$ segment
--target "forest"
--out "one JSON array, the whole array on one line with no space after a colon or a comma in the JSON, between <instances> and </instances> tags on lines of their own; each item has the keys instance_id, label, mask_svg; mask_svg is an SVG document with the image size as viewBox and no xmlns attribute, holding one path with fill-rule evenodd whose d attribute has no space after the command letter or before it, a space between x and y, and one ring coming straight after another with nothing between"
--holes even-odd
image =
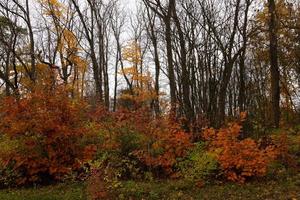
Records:
<instances>
[{"instance_id":1,"label":"forest","mask_svg":"<svg viewBox=\"0 0 300 200\"><path fill-rule=\"evenodd\" d=\"M283 199L300 200L300 0L0 0L0 199L7 200L86 200L109 199L115 200L171 199Z\"/></svg>"}]
</instances>

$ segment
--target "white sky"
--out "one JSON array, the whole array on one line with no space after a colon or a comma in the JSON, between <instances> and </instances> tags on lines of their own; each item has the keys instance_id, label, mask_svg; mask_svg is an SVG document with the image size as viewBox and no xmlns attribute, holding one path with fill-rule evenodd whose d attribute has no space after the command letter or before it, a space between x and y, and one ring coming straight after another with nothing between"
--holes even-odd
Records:
<instances>
[{"instance_id":1,"label":"white sky","mask_svg":"<svg viewBox=\"0 0 300 200\"><path fill-rule=\"evenodd\" d=\"M136 0L118 0L124 5L125 5L130 8L130 7L134 7L136 3Z\"/></svg>"}]
</instances>

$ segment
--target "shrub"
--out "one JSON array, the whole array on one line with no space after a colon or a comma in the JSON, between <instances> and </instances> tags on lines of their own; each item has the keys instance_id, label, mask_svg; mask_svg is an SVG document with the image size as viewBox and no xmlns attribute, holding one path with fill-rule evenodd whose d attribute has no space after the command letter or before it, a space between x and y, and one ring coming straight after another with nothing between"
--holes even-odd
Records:
<instances>
[{"instance_id":1,"label":"shrub","mask_svg":"<svg viewBox=\"0 0 300 200\"><path fill-rule=\"evenodd\" d=\"M276 159L276 161L280 163L287 168L293 169L295 170L299 170L300 163L298 159L297 161L297 152L299 155L300 146L300 142L299 138L296 137L291 135L289 136L285 133L280 133L278 136L274 135L273 137L279 153ZM298 138L298 142L297 140Z\"/></svg>"},{"instance_id":2,"label":"shrub","mask_svg":"<svg viewBox=\"0 0 300 200\"><path fill-rule=\"evenodd\" d=\"M150 112L145 108L133 111L121 110L117 112L109 114L106 119L111 119L100 122L99 127L104 134L106 139L104 151L110 152L108 159L118 172L121 162L123 167L125 166L126 170L123 170L122 177L126 179L144 177L145 172L155 172L157 176L169 176L175 172L174 168L178 158L185 156L187 152L192 146L189 134L183 131L182 130L179 124L173 122L167 118L153 119ZM142 174L137 174L138 170Z\"/></svg>"},{"instance_id":3,"label":"shrub","mask_svg":"<svg viewBox=\"0 0 300 200\"><path fill-rule=\"evenodd\" d=\"M187 153L189 149L193 146L190 140L191 140L189 134L183 131L178 124L172 122L166 119L162 119L158 122L156 122L158 126L153 131L153 132L148 135L149 139L149 143L146 149L142 149L137 151L135 151L135 155L147 166L154 170L161 170L163 175L174 175L175 170L174 169L178 159L184 157ZM156 126L152 124L152 126Z\"/></svg>"},{"instance_id":4,"label":"shrub","mask_svg":"<svg viewBox=\"0 0 300 200\"><path fill-rule=\"evenodd\" d=\"M183 159L183 161L179 163L179 167L182 174L185 179L195 182L196 181L200 181L204 179L210 178L214 175L215 175L218 169L218 165L217 158L216 154L207 151L206 147L206 143L200 142L196 144L195 143L195 147L191 149L189 153L185 159Z\"/></svg>"},{"instance_id":5,"label":"shrub","mask_svg":"<svg viewBox=\"0 0 300 200\"><path fill-rule=\"evenodd\" d=\"M91 156L96 150L94 145L85 145L81 143L82 134L87 131L84 127L84 117L87 106L82 102L74 100L70 100L63 90L54 91L36 91L19 100L12 97L6 99L1 102L0 112L2 113L0 123L0 129L1 137L10 139L5 141L14 141L13 144L7 142L8 149L2 150L0 155L2 172L3 177L9 176L13 176L13 182L18 185L34 183L44 183L53 180L62 180L73 171L78 170L86 160L91 158Z\"/></svg>"},{"instance_id":6,"label":"shrub","mask_svg":"<svg viewBox=\"0 0 300 200\"><path fill-rule=\"evenodd\" d=\"M127 156L131 154L134 151L143 148L144 145L146 141L145 135L144 137L143 134L138 133L133 130L127 130L127 127L126 130L122 130L122 135L121 133L117 139L118 144L119 142L119 150L122 154Z\"/></svg>"},{"instance_id":7,"label":"shrub","mask_svg":"<svg viewBox=\"0 0 300 200\"><path fill-rule=\"evenodd\" d=\"M253 140L248 138L243 140L238 139L242 127L237 123L231 123L228 128L224 128L217 130L211 128L204 131L204 138L210 142L210 148L211 152L217 153L217 159L224 174L228 180L240 182L244 182L247 178L252 177L258 177L266 175L268 164L275 158L277 153L274 146L268 146L262 149L260 149L257 143Z\"/></svg>"}]
</instances>

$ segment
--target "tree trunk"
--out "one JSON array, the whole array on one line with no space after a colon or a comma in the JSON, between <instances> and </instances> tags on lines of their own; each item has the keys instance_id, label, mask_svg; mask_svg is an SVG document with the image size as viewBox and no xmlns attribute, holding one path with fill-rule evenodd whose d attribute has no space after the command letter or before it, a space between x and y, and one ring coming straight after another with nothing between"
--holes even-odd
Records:
<instances>
[{"instance_id":1,"label":"tree trunk","mask_svg":"<svg viewBox=\"0 0 300 200\"><path fill-rule=\"evenodd\" d=\"M187 57L185 41L184 34L182 30L180 22L176 12L176 4L175 0L173 0L172 6L173 4L172 10L175 23L178 32L180 44L180 57L181 55L180 61L182 72L181 78L183 93L183 105L185 116L189 124L192 121L194 117L194 113L191 105L190 96L190 80L189 73L187 68L187 64L186 57Z\"/></svg>"},{"instance_id":2,"label":"tree trunk","mask_svg":"<svg viewBox=\"0 0 300 200\"><path fill-rule=\"evenodd\" d=\"M278 49L277 36L277 30L276 13L276 9L275 0L268 0L269 5L268 3L270 17L269 22L269 39L270 45L269 52L270 60L271 82L271 101L272 117L272 121L274 128L278 128L279 127L280 117L280 84L279 86L280 80L280 75L278 61L278 52L277 47Z\"/></svg>"},{"instance_id":3,"label":"tree trunk","mask_svg":"<svg viewBox=\"0 0 300 200\"><path fill-rule=\"evenodd\" d=\"M171 34L171 14L168 14L168 15L164 20L166 28L165 32L165 36L167 53L168 71L169 84L170 88L171 106L171 114L175 114L176 112L176 86L174 70L173 61L172 43Z\"/></svg>"}]
</instances>

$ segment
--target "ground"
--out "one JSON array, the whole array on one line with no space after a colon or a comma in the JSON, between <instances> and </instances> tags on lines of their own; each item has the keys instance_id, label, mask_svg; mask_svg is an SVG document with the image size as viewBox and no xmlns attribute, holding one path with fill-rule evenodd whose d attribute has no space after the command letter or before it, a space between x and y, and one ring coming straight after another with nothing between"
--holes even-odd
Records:
<instances>
[{"instance_id":1,"label":"ground","mask_svg":"<svg viewBox=\"0 0 300 200\"><path fill-rule=\"evenodd\" d=\"M128 181L122 183L122 187L114 192L118 195L118 199L132 199L159 200L163 199L170 200L175 200L180 199L185 200L210 199L221 200L225 199L232 200L240 199L255 200L261 199L268 200L266 199L272 200L276 199L281 200L300 200L300 174L289 174L285 171L282 176L274 178L270 176L263 179L254 180L242 185L238 184L217 182L213 183L209 183L199 188L185 181L181 180L175 181L138 182ZM0 199L7 200L83 200L87 199L86 188L86 183L65 183L52 186L25 189L6 189L0 191Z\"/></svg>"}]
</instances>

